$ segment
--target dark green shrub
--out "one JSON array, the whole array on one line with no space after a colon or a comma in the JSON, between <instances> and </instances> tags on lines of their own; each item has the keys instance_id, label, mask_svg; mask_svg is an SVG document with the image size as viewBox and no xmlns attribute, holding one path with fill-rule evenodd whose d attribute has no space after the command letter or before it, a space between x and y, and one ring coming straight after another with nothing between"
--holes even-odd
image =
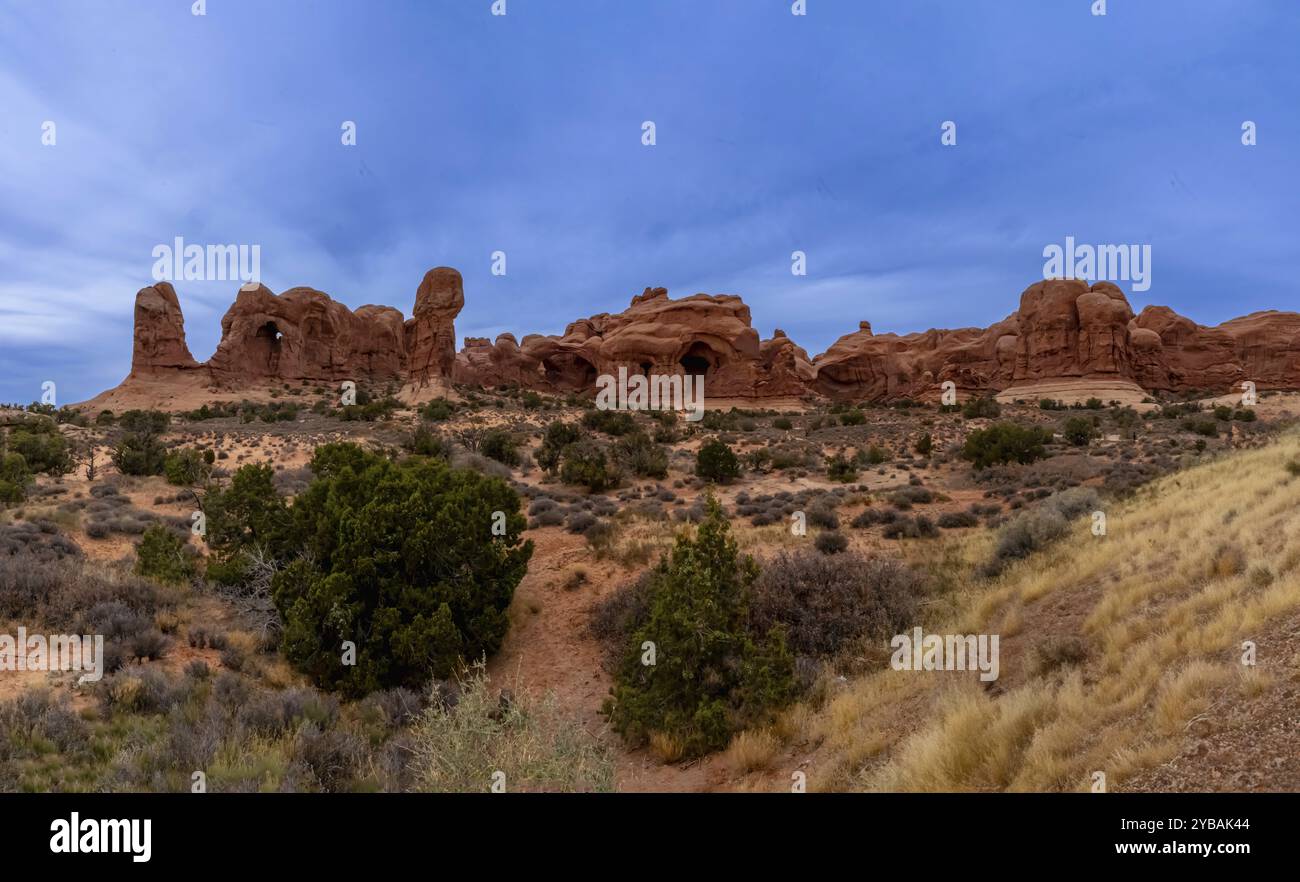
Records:
<instances>
[{"instance_id":1,"label":"dark green shrub","mask_svg":"<svg viewBox=\"0 0 1300 882\"><path fill-rule=\"evenodd\" d=\"M852 409L846 411L840 415L840 421L843 426L856 426L864 424L866 420L866 415L860 410L856 409Z\"/></svg>"},{"instance_id":2,"label":"dark green shrub","mask_svg":"<svg viewBox=\"0 0 1300 882\"><path fill-rule=\"evenodd\" d=\"M430 456L448 460L451 454L450 445L442 438L422 425L416 428L404 446L413 454L419 456Z\"/></svg>"},{"instance_id":3,"label":"dark green shrub","mask_svg":"<svg viewBox=\"0 0 1300 882\"><path fill-rule=\"evenodd\" d=\"M54 476L66 475L73 469L73 460L70 444L61 432L51 424L16 429L10 432L7 439L9 451L22 455L29 470L34 473L41 472Z\"/></svg>"},{"instance_id":4,"label":"dark green shrub","mask_svg":"<svg viewBox=\"0 0 1300 882\"><path fill-rule=\"evenodd\" d=\"M607 455L604 447L595 441L584 440L565 446L562 457L561 479L566 483L584 486L591 492L602 492L618 484L621 477Z\"/></svg>"},{"instance_id":5,"label":"dark green shrub","mask_svg":"<svg viewBox=\"0 0 1300 882\"><path fill-rule=\"evenodd\" d=\"M1218 433L1218 427L1216 421L1212 419L1187 418L1182 421L1181 426L1183 430L1192 432L1207 437L1215 437Z\"/></svg>"},{"instance_id":6,"label":"dark green shrub","mask_svg":"<svg viewBox=\"0 0 1300 882\"><path fill-rule=\"evenodd\" d=\"M583 417L582 423L585 428L613 436L619 436L627 434L635 430L635 422L631 414L625 411L594 409L586 412Z\"/></svg>"},{"instance_id":7,"label":"dark green shrub","mask_svg":"<svg viewBox=\"0 0 1300 882\"><path fill-rule=\"evenodd\" d=\"M162 475L167 453L165 448L155 435L131 432L123 436L114 448L110 458L121 474L139 476Z\"/></svg>"},{"instance_id":8,"label":"dark green shrub","mask_svg":"<svg viewBox=\"0 0 1300 882\"><path fill-rule=\"evenodd\" d=\"M145 435L159 435L166 431L170 423L170 416L163 412L151 410L129 410L122 414L118 421L119 425L128 432Z\"/></svg>"},{"instance_id":9,"label":"dark green shrub","mask_svg":"<svg viewBox=\"0 0 1300 882\"><path fill-rule=\"evenodd\" d=\"M827 460L827 476L830 480L842 483L850 483L856 481L858 477L858 469L853 461L838 454Z\"/></svg>"},{"instance_id":10,"label":"dark green shrub","mask_svg":"<svg viewBox=\"0 0 1300 882\"><path fill-rule=\"evenodd\" d=\"M888 453L883 449L876 445L871 445L865 453L859 453L859 456L869 465L879 465L885 463L888 459Z\"/></svg>"},{"instance_id":11,"label":"dark green shrub","mask_svg":"<svg viewBox=\"0 0 1300 882\"><path fill-rule=\"evenodd\" d=\"M491 429L484 434L480 443L479 451L485 456L512 467L517 467L521 461L516 441L511 433L502 429Z\"/></svg>"},{"instance_id":12,"label":"dark green shrub","mask_svg":"<svg viewBox=\"0 0 1300 882\"><path fill-rule=\"evenodd\" d=\"M444 421L450 418L453 413L453 406L444 398L438 398L429 402L420 409L420 415L425 420L436 422Z\"/></svg>"},{"instance_id":13,"label":"dark green shrub","mask_svg":"<svg viewBox=\"0 0 1300 882\"><path fill-rule=\"evenodd\" d=\"M734 732L762 721L794 695L793 664L781 627L774 627L757 639L747 631L750 589L759 569L750 557L741 558L720 505L710 497L706 514L694 537L681 532L670 555L665 556L647 577L648 614L627 643L606 708L612 727L633 743L641 744L657 733L680 742L685 756L696 756L725 747ZM653 644L654 664L643 664L648 642Z\"/></svg>"},{"instance_id":14,"label":"dark green shrub","mask_svg":"<svg viewBox=\"0 0 1300 882\"><path fill-rule=\"evenodd\" d=\"M210 549L229 562L240 552L256 546L274 555L286 553L291 540L291 520L288 508L275 487L275 472L269 464L241 466L235 473L228 487L209 491L203 498L203 510L206 515L206 541ZM319 459L326 448L319 448L315 456Z\"/></svg>"},{"instance_id":15,"label":"dark green shrub","mask_svg":"<svg viewBox=\"0 0 1300 882\"><path fill-rule=\"evenodd\" d=\"M565 448L581 439L583 434L576 424L562 422L557 420L547 424L542 443L535 456L538 465L547 472L553 474L559 469Z\"/></svg>"},{"instance_id":16,"label":"dark green shrub","mask_svg":"<svg viewBox=\"0 0 1300 882\"><path fill-rule=\"evenodd\" d=\"M915 445L916 452L923 457L929 457L933 450L933 439L931 433L924 433Z\"/></svg>"},{"instance_id":17,"label":"dark green shrub","mask_svg":"<svg viewBox=\"0 0 1300 882\"><path fill-rule=\"evenodd\" d=\"M1045 445L1052 440L1052 433L1048 430L1036 427L1025 427L1012 423L997 423L985 429L974 431L967 438L962 451L962 457L972 462L977 470L993 465L1014 462L1027 465L1046 456Z\"/></svg>"},{"instance_id":18,"label":"dark green shrub","mask_svg":"<svg viewBox=\"0 0 1300 882\"><path fill-rule=\"evenodd\" d=\"M388 420L394 412L402 407L401 402L391 397L374 400L363 400L362 390L358 390L357 404L344 406L339 409L338 416L342 421L360 421L371 422Z\"/></svg>"},{"instance_id":19,"label":"dark green shrub","mask_svg":"<svg viewBox=\"0 0 1300 882\"><path fill-rule=\"evenodd\" d=\"M181 583L192 577L195 571L193 560L186 554L186 543L170 530L159 524L154 524L145 530L137 549L137 560L135 571L138 575L149 577L165 583Z\"/></svg>"},{"instance_id":20,"label":"dark green shrub","mask_svg":"<svg viewBox=\"0 0 1300 882\"><path fill-rule=\"evenodd\" d=\"M272 578L272 597L284 623L281 648L287 659L322 685L357 695L395 686L424 689L431 677L448 678L464 664L497 651L508 627L507 609L532 553L532 543L520 540L525 524L518 495L504 481L434 460L412 460L399 465L351 444L321 447L312 463L316 478L292 506L293 544L304 552ZM356 644L355 666L342 663L344 641Z\"/></svg>"},{"instance_id":21,"label":"dark green shrub","mask_svg":"<svg viewBox=\"0 0 1300 882\"><path fill-rule=\"evenodd\" d=\"M738 457L725 442L715 438L703 443L697 453L695 473L701 478L719 483L727 483L740 476L740 467Z\"/></svg>"},{"instance_id":22,"label":"dark green shrub","mask_svg":"<svg viewBox=\"0 0 1300 882\"><path fill-rule=\"evenodd\" d=\"M204 483L210 474L210 468L199 451L192 449L183 449L169 453L165 456L163 470L168 483L179 486L191 486Z\"/></svg>"},{"instance_id":23,"label":"dark green shrub","mask_svg":"<svg viewBox=\"0 0 1300 882\"><path fill-rule=\"evenodd\" d=\"M641 477L662 478L666 477L668 468L668 452L643 432L636 431L619 439L614 448L615 455L622 464L635 475Z\"/></svg>"},{"instance_id":24,"label":"dark green shrub","mask_svg":"<svg viewBox=\"0 0 1300 882\"><path fill-rule=\"evenodd\" d=\"M237 586L245 584L252 575L251 563L245 555L235 555L226 560L214 554L207 557L204 574L208 580L219 585L228 586Z\"/></svg>"},{"instance_id":25,"label":"dark green shrub","mask_svg":"<svg viewBox=\"0 0 1300 882\"><path fill-rule=\"evenodd\" d=\"M1074 446L1087 446L1095 434L1095 429L1091 421L1083 417L1069 417L1062 428L1062 435L1067 442Z\"/></svg>"},{"instance_id":26,"label":"dark green shrub","mask_svg":"<svg viewBox=\"0 0 1300 882\"><path fill-rule=\"evenodd\" d=\"M783 417L779 417L774 420L772 424L774 428L787 431L793 429L793 423L789 418Z\"/></svg>"},{"instance_id":27,"label":"dark green shrub","mask_svg":"<svg viewBox=\"0 0 1300 882\"><path fill-rule=\"evenodd\" d=\"M25 499L27 486L31 483L32 477L24 457L16 453L7 453L0 457L0 505L16 505Z\"/></svg>"},{"instance_id":28,"label":"dark green shrub","mask_svg":"<svg viewBox=\"0 0 1300 882\"><path fill-rule=\"evenodd\" d=\"M962 414L965 419L984 418L998 418L1001 414L1001 406L993 397L974 398L967 401L962 407Z\"/></svg>"}]
</instances>

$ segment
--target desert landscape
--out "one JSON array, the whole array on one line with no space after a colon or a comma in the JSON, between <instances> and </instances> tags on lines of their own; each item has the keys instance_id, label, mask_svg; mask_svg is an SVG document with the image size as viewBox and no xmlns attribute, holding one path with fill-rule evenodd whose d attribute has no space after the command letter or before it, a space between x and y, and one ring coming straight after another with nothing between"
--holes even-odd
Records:
<instances>
[{"instance_id":1,"label":"desert landscape","mask_svg":"<svg viewBox=\"0 0 1300 882\"><path fill-rule=\"evenodd\" d=\"M779 329L763 340L740 296L643 291L621 312L572 321L562 335L456 339L455 322L468 297L458 271L437 266L417 284L410 318L395 306L347 307L314 288L240 287L206 363L191 356L179 292L164 281L136 294L131 373L118 385L71 407L13 404L0 411L0 611L8 631L105 635L104 676L91 682L74 671L11 670L0 674L0 788L9 791L188 791L391 791L1096 791L1203 791L1300 790L1294 707L1300 688L1300 538L1290 526L1300 495L1300 313L1262 311L1209 328L1158 305L1134 312L1119 285L1059 279L1033 282L1008 317L988 327L874 335L868 320L813 358ZM622 370L624 376L702 378L702 419L675 408L605 408L597 386ZM895 641L913 633L994 636L994 669L899 666Z\"/></svg>"}]
</instances>

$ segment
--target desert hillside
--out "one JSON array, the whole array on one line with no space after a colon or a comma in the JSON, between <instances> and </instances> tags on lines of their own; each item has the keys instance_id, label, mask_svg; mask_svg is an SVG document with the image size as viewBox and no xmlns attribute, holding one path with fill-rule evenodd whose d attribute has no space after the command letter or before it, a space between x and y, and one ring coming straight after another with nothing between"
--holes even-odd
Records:
<instances>
[{"instance_id":1,"label":"desert hillside","mask_svg":"<svg viewBox=\"0 0 1300 882\"><path fill-rule=\"evenodd\" d=\"M1300 543L1289 526L1300 493L1296 395L1266 393L1253 405L1233 399L1063 403L967 398L960 406L815 404L795 410L708 410L697 423L672 412L602 411L589 398L463 387L414 409L383 388L361 389L357 403L340 403L327 387L282 385L268 400L216 401L179 412L12 408L0 412L0 633L102 635L102 677L46 666L30 646L0 673L0 788L26 790L179 790L200 770L213 791L483 790L503 771L512 790L786 791L797 779L818 790L1088 789L1101 771L1110 790L1300 788L1293 751ZM894 669L891 642L920 628L926 633L998 639L997 671Z\"/></svg>"},{"instance_id":2,"label":"desert hillside","mask_svg":"<svg viewBox=\"0 0 1300 882\"><path fill-rule=\"evenodd\" d=\"M990 689L972 675L881 670L840 685L824 707L799 720L798 731L817 746L809 751L810 778L821 789L892 790L1089 790L1099 770L1111 790L1296 790L1300 785L1295 708L1300 691L1300 537L1296 529L1300 497L1300 435L1292 431L1264 449L1243 451L1159 480L1106 509L1107 535L1093 536L1087 517L1074 522L1068 535L983 586L962 576L996 553L992 534L971 535L941 567L950 572L952 593L934 608L932 629L944 632L1002 634L1002 675ZM1242 663L1250 643L1254 646L1254 664Z\"/></svg>"}]
</instances>

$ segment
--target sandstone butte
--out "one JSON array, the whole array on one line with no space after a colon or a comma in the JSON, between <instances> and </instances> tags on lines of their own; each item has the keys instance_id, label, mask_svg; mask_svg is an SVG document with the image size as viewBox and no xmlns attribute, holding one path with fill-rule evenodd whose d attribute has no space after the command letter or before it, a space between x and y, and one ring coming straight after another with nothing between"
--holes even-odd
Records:
<instances>
[{"instance_id":1,"label":"sandstone butte","mask_svg":"<svg viewBox=\"0 0 1300 882\"><path fill-rule=\"evenodd\" d=\"M368 305L352 310L318 290L299 286L277 295L260 284L245 284L221 321L222 340L207 363L196 362L187 347L183 317L176 291L165 281L143 289L135 296L133 368L122 384L85 404L100 407L189 407L202 400L253 396L284 384L338 384L344 381L401 388L398 397L414 403L447 393L452 385L515 386L551 393L592 393L599 375L619 372L704 374L706 399L748 403L809 401L820 397L850 401L936 400L949 380L962 396L995 395L1002 399L1052 397L1069 401L1093 395L1133 403L1155 393L1227 394L1252 381L1258 390L1300 388L1300 312L1264 311L1206 328L1166 307L1151 306L1136 315L1117 285L1070 280L1037 281L1022 293L1017 311L989 327L876 335L866 320L813 359L779 329L764 341L752 325L750 310L738 296L700 294L673 300L664 288L647 288L620 314L603 313L575 321L559 336L501 334L494 340L467 337L457 353L453 322L464 305L463 278L454 268L430 269L418 286L410 319L393 307Z\"/></svg>"}]
</instances>

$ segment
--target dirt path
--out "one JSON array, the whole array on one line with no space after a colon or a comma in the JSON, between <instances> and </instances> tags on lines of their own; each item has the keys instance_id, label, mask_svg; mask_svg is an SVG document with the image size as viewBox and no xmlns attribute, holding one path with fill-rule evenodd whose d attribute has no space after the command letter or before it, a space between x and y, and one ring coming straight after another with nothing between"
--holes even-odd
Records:
<instances>
[{"instance_id":1,"label":"dirt path","mask_svg":"<svg viewBox=\"0 0 1300 882\"><path fill-rule=\"evenodd\" d=\"M617 749L617 785L621 791L676 792L708 790L720 783L721 767L717 758L682 766L664 765L644 750L627 752L617 735L609 731L600 709L613 681L603 665L603 647L588 629L591 607L636 574L611 562L593 561L585 539L558 528L540 528L525 533L536 545L527 574L518 588L510 610L512 625L501 649L487 664L488 675L501 687L538 693L554 692L560 703L589 731L605 739ZM579 570L587 575L584 583L569 588L571 576Z\"/></svg>"}]
</instances>

